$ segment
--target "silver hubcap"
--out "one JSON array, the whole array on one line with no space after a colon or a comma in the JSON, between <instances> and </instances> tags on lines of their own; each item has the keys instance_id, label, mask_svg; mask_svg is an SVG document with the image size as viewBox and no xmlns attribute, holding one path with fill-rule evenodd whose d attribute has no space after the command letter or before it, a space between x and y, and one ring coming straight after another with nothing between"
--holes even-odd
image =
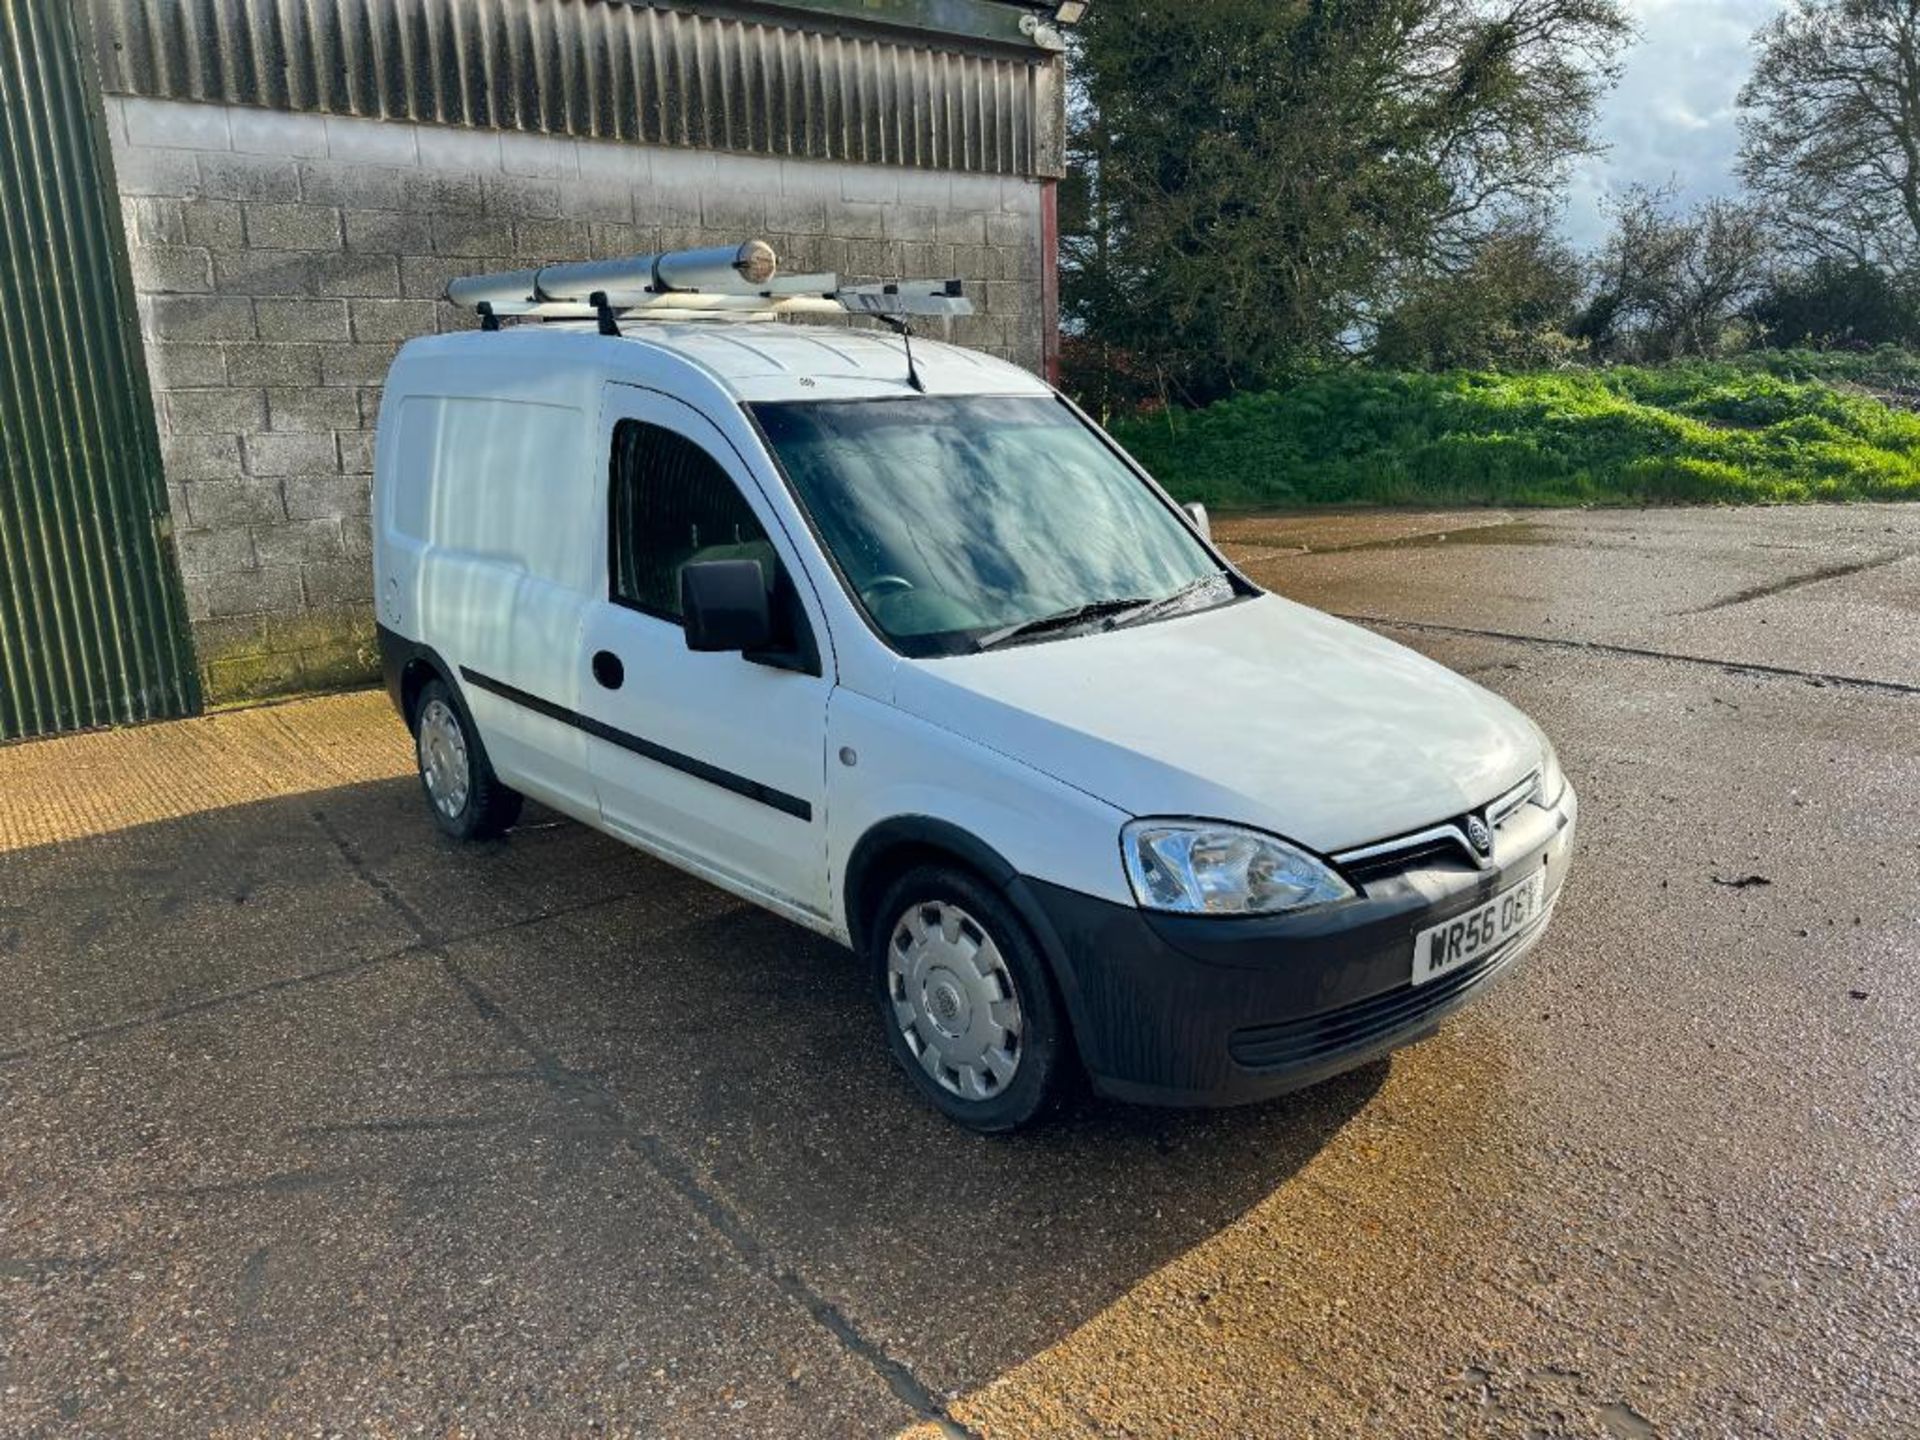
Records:
<instances>
[{"instance_id":1,"label":"silver hubcap","mask_svg":"<svg viewBox=\"0 0 1920 1440\"><path fill-rule=\"evenodd\" d=\"M427 705L421 715L417 744L419 764L430 800L449 819L458 816L467 803L470 785L468 752L458 720L446 703L436 698Z\"/></svg>"},{"instance_id":2,"label":"silver hubcap","mask_svg":"<svg viewBox=\"0 0 1920 1440\"><path fill-rule=\"evenodd\" d=\"M994 941L975 920L956 906L940 901L913 906L896 923L888 945L888 980L893 1012L908 1046L926 1073L947 1091L968 1100L985 1100L1002 1092L1019 1069L1024 1019L1011 975Z\"/></svg>"}]
</instances>

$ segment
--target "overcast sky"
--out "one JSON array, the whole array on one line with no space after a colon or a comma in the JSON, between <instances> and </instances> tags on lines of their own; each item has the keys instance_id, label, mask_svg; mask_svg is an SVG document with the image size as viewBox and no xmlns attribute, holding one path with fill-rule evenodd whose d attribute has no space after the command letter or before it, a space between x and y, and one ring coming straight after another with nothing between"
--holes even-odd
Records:
<instances>
[{"instance_id":1,"label":"overcast sky","mask_svg":"<svg viewBox=\"0 0 1920 1440\"><path fill-rule=\"evenodd\" d=\"M1620 86L1603 102L1599 134L1611 146L1610 153L1582 165L1574 175L1564 223L1572 240L1583 248L1599 243L1607 227L1603 198L1636 181L1656 186L1676 182L1683 202L1737 191L1733 168L1738 146L1734 100L1751 67L1751 35L1781 4L1781 0L1625 0L1643 31L1639 42L1626 54Z\"/></svg>"}]
</instances>

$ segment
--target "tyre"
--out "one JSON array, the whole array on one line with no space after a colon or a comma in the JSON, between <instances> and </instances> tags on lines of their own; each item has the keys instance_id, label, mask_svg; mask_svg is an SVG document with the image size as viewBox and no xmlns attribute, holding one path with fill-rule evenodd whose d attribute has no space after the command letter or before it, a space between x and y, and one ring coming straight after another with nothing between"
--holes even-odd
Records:
<instances>
[{"instance_id":1,"label":"tyre","mask_svg":"<svg viewBox=\"0 0 1920 1440\"><path fill-rule=\"evenodd\" d=\"M442 679L429 681L420 696L415 717L416 756L423 789L434 819L444 833L462 842L499 837L517 820L523 803L521 795L504 785L495 774L469 719Z\"/></svg>"},{"instance_id":2,"label":"tyre","mask_svg":"<svg viewBox=\"0 0 1920 1440\"><path fill-rule=\"evenodd\" d=\"M1036 1117L1054 1096L1062 1049L1060 1013L1043 959L1025 926L999 892L962 868L936 865L913 869L887 888L868 942L880 1013L892 1052L920 1093L941 1112L969 1129L989 1133L1011 1131Z\"/></svg>"}]
</instances>

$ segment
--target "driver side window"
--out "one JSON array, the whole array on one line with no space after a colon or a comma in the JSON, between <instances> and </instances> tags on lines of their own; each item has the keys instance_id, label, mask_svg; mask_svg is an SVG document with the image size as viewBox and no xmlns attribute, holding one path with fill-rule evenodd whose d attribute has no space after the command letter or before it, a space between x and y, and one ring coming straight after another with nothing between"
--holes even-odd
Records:
<instances>
[{"instance_id":1,"label":"driver side window","mask_svg":"<svg viewBox=\"0 0 1920 1440\"><path fill-rule=\"evenodd\" d=\"M680 573L686 564L714 560L758 560L771 590L781 574L777 556L757 518L720 464L700 445L677 432L637 420L621 420L614 431L610 477L610 543L611 599L675 623L681 622Z\"/></svg>"}]
</instances>

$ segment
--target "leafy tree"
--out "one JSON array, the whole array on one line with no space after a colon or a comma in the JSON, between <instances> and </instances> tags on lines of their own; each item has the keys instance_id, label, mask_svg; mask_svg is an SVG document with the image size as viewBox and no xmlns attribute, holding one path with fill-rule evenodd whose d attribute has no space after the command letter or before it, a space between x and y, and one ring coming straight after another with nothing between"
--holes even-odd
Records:
<instances>
[{"instance_id":1,"label":"leafy tree","mask_svg":"<svg viewBox=\"0 0 1920 1440\"><path fill-rule=\"evenodd\" d=\"M1598 258L1593 292L1573 328L1576 336L1587 343L1595 359L1660 360L1725 353L1751 338L1741 324L1766 281L1771 248L1765 225L1756 209L1731 200L1709 200L1687 215L1671 214L1669 193L1634 186L1620 203L1613 229Z\"/></svg>"},{"instance_id":2,"label":"leafy tree","mask_svg":"<svg viewBox=\"0 0 1920 1440\"><path fill-rule=\"evenodd\" d=\"M1466 263L1453 272L1436 272L1416 279L1396 306L1379 324L1370 352L1375 362L1399 369L1489 368L1520 369L1554 366L1571 360L1574 344L1566 332L1585 287L1584 266L1543 220L1530 217L1499 226L1481 240Z\"/></svg>"},{"instance_id":3,"label":"leafy tree","mask_svg":"<svg viewBox=\"0 0 1920 1440\"><path fill-rule=\"evenodd\" d=\"M1775 277L1754 307L1755 318L1773 344L1855 348L1920 343L1920 298L1882 269L1823 257L1803 270Z\"/></svg>"},{"instance_id":4,"label":"leafy tree","mask_svg":"<svg viewBox=\"0 0 1920 1440\"><path fill-rule=\"evenodd\" d=\"M1176 401L1199 404L1352 349L1396 274L1448 272L1472 263L1486 237L1514 212L1537 205L1558 187L1570 159L1589 151L1592 114L1629 27L1618 0L1191 0L1176 6L1145 0L1104 0L1076 31L1073 163L1079 186L1063 210L1063 302L1074 347Z\"/></svg>"},{"instance_id":5,"label":"leafy tree","mask_svg":"<svg viewBox=\"0 0 1920 1440\"><path fill-rule=\"evenodd\" d=\"M1920 0L1799 0L1758 31L1756 69L1740 95L1742 133L1741 172L1749 188L1767 202L1773 221L1805 256L1908 270L1920 263Z\"/></svg>"}]
</instances>

